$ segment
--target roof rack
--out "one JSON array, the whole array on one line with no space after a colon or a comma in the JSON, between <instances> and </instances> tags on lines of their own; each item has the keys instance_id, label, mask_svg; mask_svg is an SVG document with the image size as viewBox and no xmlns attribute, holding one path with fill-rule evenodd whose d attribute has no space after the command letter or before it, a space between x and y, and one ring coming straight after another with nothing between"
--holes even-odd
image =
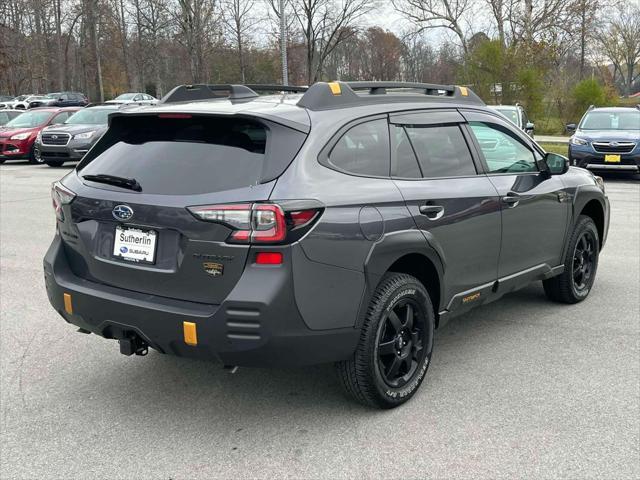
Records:
<instances>
[{"instance_id":1,"label":"roof rack","mask_svg":"<svg viewBox=\"0 0 640 480\"><path fill-rule=\"evenodd\" d=\"M303 93L307 91L309 87L305 86L280 85L276 84L247 84L243 86L249 88L255 92L276 92L299 93Z\"/></svg>"},{"instance_id":2,"label":"roof rack","mask_svg":"<svg viewBox=\"0 0 640 480\"><path fill-rule=\"evenodd\" d=\"M237 85L235 84L197 84L193 85L181 85L174 88L161 99L160 103L170 103L224 98L232 100L245 100L258 97L258 92L288 92L299 93L307 91L308 87L288 86L283 85L267 84L262 85L258 84Z\"/></svg>"},{"instance_id":3,"label":"roof rack","mask_svg":"<svg viewBox=\"0 0 640 480\"><path fill-rule=\"evenodd\" d=\"M483 101L467 87L463 86L444 85L423 83L397 82L318 82L310 86L297 105L312 110L322 110L375 103L416 102L425 101L434 101L466 103L484 105ZM360 94L355 92L368 89L368 94ZM400 92L396 90L410 90L410 92Z\"/></svg>"}]
</instances>

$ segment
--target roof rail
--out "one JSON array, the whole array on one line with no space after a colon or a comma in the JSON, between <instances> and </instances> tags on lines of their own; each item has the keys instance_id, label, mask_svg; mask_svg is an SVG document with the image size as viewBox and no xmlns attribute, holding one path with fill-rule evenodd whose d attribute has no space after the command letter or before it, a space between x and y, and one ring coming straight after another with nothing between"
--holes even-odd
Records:
<instances>
[{"instance_id":1,"label":"roof rail","mask_svg":"<svg viewBox=\"0 0 640 480\"><path fill-rule=\"evenodd\" d=\"M255 92L283 92L298 93L302 93L307 91L309 87L305 86L280 85L278 84L247 84L243 86L249 88Z\"/></svg>"},{"instance_id":2,"label":"roof rail","mask_svg":"<svg viewBox=\"0 0 640 480\"><path fill-rule=\"evenodd\" d=\"M299 106L313 110L322 110L375 103L435 101L468 103L484 105L483 101L467 87L461 86L403 82L318 82L309 87L298 103ZM369 90L366 94L355 93L361 90ZM412 90L408 92L389 91L389 90Z\"/></svg>"},{"instance_id":3,"label":"roof rail","mask_svg":"<svg viewBox=\"0 0 640 480\"><path fill-rule=\"evenodd\" d=\"M176 87L168 93L161 99L160 103L170 103L211 99L227 98L233 100L244 100L260 96L255 92L286 92L299 93L306 92L309 87L290 86L271 84L249 84L245 85L225 84L197 84L195 85L182 85Z\"/></svg>"},{"instance_id":4,"label":"roof rail","mask_svg":"<svg viewBox=\"0 0 640 480\"><path fill-rule=\"evenodd\" d=\"M588 111L594 109L595 107L596 106L592 104L593 105L591 105L588 107Z\"/></svg>"}]
</instances>

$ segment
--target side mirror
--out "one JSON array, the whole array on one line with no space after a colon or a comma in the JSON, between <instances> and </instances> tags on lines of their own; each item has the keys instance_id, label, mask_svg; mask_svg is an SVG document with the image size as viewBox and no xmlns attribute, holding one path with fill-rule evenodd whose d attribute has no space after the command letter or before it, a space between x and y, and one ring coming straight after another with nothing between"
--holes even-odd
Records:
<instances>
[{"instance_id":1,"label":"side mirror","mask_svg":"<svg viewBox=\"0 0 640 480\"><path fill-rule=\"evenodd\" d=\"M576 131L577 127L575 123L568 123L570 124L566 124L566 128L567 132L572 134Z\"/></svg>"},{"instance_id":2,"label":"side mirror","mask_svg":"<svg viewBox=\"0 0 640 480\"><path fill-rule=\"evenodd\" d=\"M549 152L545 155L544 159L544 163L547 165L549 173L552 175L560 175L565 173L568 171L570 163L568 158L558 154Z\"/></svg>"},{"instance_id":3,"label":"side mirror","mask_svg":"<svg viewBox=\"0 0 640 480\"><path fill-rule=\"evenodd\" d=\"M530 122L527 122L525 129L527 132L534 131L535 126L534 123Z\"/></svg>"}]
</instances>

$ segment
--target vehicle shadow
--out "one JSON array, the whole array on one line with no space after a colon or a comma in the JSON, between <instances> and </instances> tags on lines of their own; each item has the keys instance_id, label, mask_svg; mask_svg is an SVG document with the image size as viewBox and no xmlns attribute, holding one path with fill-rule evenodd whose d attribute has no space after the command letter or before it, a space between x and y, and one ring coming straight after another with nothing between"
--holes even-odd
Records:
<instances>
[{"instance_id":1,"label":"vehicle shadow","mask_svg":"<svg viewBox=\"0 0 640 480\"><path fill-rule=\"evenodd\" d=\"M238 368L237 373L231 374L216 363L180 358L151 352L146 358L120 358L96 374L77 377L65 390L80 396L88 395L93 399L91 409L108 409L116 418L126 418L135 423L159 422L181 428L186 425L203 435L226 433L233 434L238 429L254 427L265 417L272 418L282 429L290 422L301 425L316 418L332 418L335 411L347 411L354 419L385 414L385 411L364 408L348 399L342 394L332 365L285 369ZM492 349L492 342L509 342L509 337L518 338L532 323L520 320L524 312L530 312L527 317L540 315L546 309L551 316L559 307L546 300L539 284L506 296L499 302L479 308L450 322L437 333L433 360L427 382L412 403L438 398L431 393L448 374L448 365L458 361L467 362L482 355L482 349Z\"/></svg>"}]
</instances>

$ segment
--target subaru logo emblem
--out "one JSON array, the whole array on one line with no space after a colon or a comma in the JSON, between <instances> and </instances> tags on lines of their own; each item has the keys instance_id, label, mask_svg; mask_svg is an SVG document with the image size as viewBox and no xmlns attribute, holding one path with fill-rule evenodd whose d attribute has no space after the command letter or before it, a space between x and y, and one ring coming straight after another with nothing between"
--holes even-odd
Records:
<instances>
[{"instance_id":1,"label":"subaru logo emblem","mask_svg":"<svg viewBox=\"0 0 640 480\"><path fill-rule=\"evenodd\" d=\"M56 135L52 135L51 138L55 140L56 139L59 137Z\"/></svg>"},{"instance_id":2,"label":"subaru logo emblem","mask_svg":"<svg viewBox=\"0 0 640 480\"><path fill-rule=\"evenodd\" d=\"M134 213L131 207L124 205L118 205L113 208L112 214L117 220L126 221L132 218Z\"/></svg>"},{"instance_id":3,"label":"subaru logo emblem","mask_svg":"<svg viewBox=\"0 0 640 480\"><path fill-rule=\"evenodd\" d=\"M619 143L615 141L611 142L610 141L610 146L613 147L618 147L619 145Z\"/></svg>"}]
</instances>

